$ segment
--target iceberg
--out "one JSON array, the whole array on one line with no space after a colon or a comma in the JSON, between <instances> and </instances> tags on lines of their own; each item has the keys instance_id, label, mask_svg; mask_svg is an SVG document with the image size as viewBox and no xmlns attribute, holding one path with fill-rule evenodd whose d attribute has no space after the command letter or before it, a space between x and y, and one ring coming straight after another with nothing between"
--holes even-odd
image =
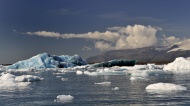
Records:
<instances>
[{"instance_id":1,"label":"iceberg","mask_svg":"<svg viewBox=\"0 0 190 106\"><path fill-rule=\"evenodd\" d=\"M15 81L20 82L29 82L40 81L44 79L37 76L29 75L21 75L23 76L19 76L15 78Z\"/></svg>"},{"instance_id":2,"label":"iceberg","mask_svg":"<svg viewBox=\"0 0 190 106\"><path fill-rule=\"evenodd\" d=\"M84 71L84 74L90 76L97 76L98 74L99 73L95 72Z\"/></svg>"},{"instance_id":3,"label":"iceberg","mask_svg":"<svg viewBox=\"0 0 190 106\"><path fill-rule=\"evenodd\" d=\"M122 69L118 67L112 67L110 68L97 68L90 71L84 71L84 73L83 74L91 76L104 75L126 75L127 73L126 72L127 70L126 69Z\"/></svg>"},{"instance_id":4,"label":"iceberg","mask_svg":"<svg viewBox=\"0 0 190 106\"><path fill-rule=\"evenodd\" d=\"M179 72L177 71L182 72L189 72L190 70L190 61L189 60L182 57L179 57L177 58L172 62L164 66L163 70L173 71L174 72Z\"/></svg>"},{"instance_id":5,"label":"iceberg","mask_svg":"<svg viewBox=\"0 0 190 106\"><path fill-rule=\"evenodd\" d=\"M76 66L86 65L86 63L80 56L76 55L73 56L65 55L58 56L54 55L50 55L47 53L41 53L43 54L39 54L26 60L20 61L12 65L7 66L7 69L20 69L31 68L35 69L50 68L64 68Z\"/></svg>"},{"instance_id":6,"label":"iceberg","mask_svg":"<svg viewBox=\"0 0 190 106\"><path fill-rule=\"evenodd\" d=\"M8 81L13 80L15 79L15 75L9 74L10 73L4 74L4 72L0 78L0 80L4 80L5 81L10 80Z\"/></svg>"},{"instance_id":7,"label":"iceberg","mask_svg":"<svg viewBox=\"0 0 190 106\"><path fill-rule=\"evenodd\" d=\"M0 80L6 81L10 81L23 82L29 82L40 81L44 79L42 78L37 76L31 75L25 75L17 76L7 73L2 73L2 77L1 75Z\"/></svg>"},{"instance_id":8,"label":"iceberg","mask_svg":"<svg viewBox=\"0 0 190 106\"><path fill-rule=\"evenodd\" d=\"M187 90L187 88L180 85L178 85L170 83L157 83L155 84L151 84L146 87L146 90L155 90L159 91L157 90L162 91L173 91L176 90L174 91L178 90L176 91L181 90Z\"/></svg>"},{"instance_id":9,"label":"iceberg","mask_svg":"<svg viewBox=\"0 0 190 106\"><path fill-rule=\"evenodd\" d=\"M3 88L7 88L8 87L10 89L9 87L26 87L31 83L29 82L18 82L20 83L12 81L8 80L9 81L0 81L0 87Z\"/></svg>"},{"instance_id":10,"label":"iceberg","mask_svg":"<svg viewBox=\"0 0 190 106\"><path fill-rule=\"evenodd\" d=\"M125 66L121 67L122 69L133 70L162 70L164 66L165 65L159 65L151 64L147 64L145 65L136 65L132 67L129 67Z\"/></svg>"},{"instance_id":11,"label":"iceberg","mask_svg":"<svg viewBox=\"0 0 190 106\"><path fill-rule=\"evenodd\" d=\"M109 61L108 61L100 63L96 63L91 66L93 67L106 67L119 66L134 66L136 62L136 60L111 60Z\"/></svg>"},{"instance_id":12,"label":"iceberg","mask_svg":"<svg viewBox=\"0 0 190 106\"><path fill-rule=\"evenodd\" d=\"M15 76L11 74L7 73L8 74L3 74L0 78L0 88L4 88L15 87L25 87L29 85L31 83L29 82L19 82L15 81L16 76Z\"/></svg>"}]
</instances>

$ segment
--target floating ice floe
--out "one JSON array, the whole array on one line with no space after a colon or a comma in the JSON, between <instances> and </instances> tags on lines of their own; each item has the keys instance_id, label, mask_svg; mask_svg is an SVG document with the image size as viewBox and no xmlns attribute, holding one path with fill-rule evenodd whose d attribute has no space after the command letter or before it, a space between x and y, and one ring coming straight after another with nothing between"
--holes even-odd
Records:
<instances>
[{"instance_id":1,"label":"floating ice floe","mask_svg":"<svg viewBox=\"0 0 190 106\"><path fill-rule=\"evenodd\" d=\"M8 81L9 80L14 80L16 76L8 73L4 74L6 73L2 73L2 77L1 75L0 80Z\"/></svg>"},{"instance_id":2,"label":"floating ice floe","mask_svg":"<svg viewBox=\"0 0 190 106\"><path fill-rule=\"evenodd\" d=\"M67 81L69 79L67 78L61 78L62 81Z\"/></svg>"},{"instance_id":3,"label":"floating ice floe","mask_svg":"<svg viewBox=\"0 0 190 106\"><path fill-rule=\"evenodd\" d=\"M126 69L122 69L118 67L111 67L109 68L98 68L96 69L92 72L88 71L84 71L84 74L87 75L91 76L104 75L125 75L127 70Z\"/></svg>"},{"instance_id":4,"label":"floating ice floe","mask_svg":"<svg viewBox=\"0 0 190 106\"><path fill-rule=\"evenodd\" d=\"M119 90L119 87L115 87L113 88L111 89L113 90Z\"/></svg>"},{"instance_id":5,"label":"floating ice floe","mask_svg":"<svg viewBox=\"0 0 190 106\"><path fill-rule=\"evenodd\" d=\"M101 82L97 83L93 83L96 85L110 85L112 83L110 82Z\"/></svg>"},{"instance_id":6,"label":"floating ice floe","mask_svg":"<svg viewBox=\"0 0 190 106\"><path fill-rule=\"evenodd\" d=\"M60 72L62 73L59 72L57 73L53 73L53 75L61 75L66 74L64 73Z\"/></svg>"},{"instance_id":7,"label":"floating ice floe","mask_svg":"<svg viewBox=\"0 0 190 106\"><path fill-rule=\"evenodd\" d=\"M1 88L14 87L26 87L31 83L29 82L17 82L9 80L7 81L0 81L0 86Z\"/></svg>"},{"instance_id":8,"label":"floating ice floe","mask_svg":"<svg viewBox=\"0 0 190 106\"><path fill-rule=\"evenodd\" d=\"M142 77L135 76L137 77L133 76L131 76L130 79L132 81L140 81L145 80L149 80L149 79Z\"/></svg>"},{"instance_id":9,"label":"floating ice floe","mask_svg":"<svg viewBox=\"0 0 190 106\"><path fill-rule=\"evenodd\" d=\"M25 87L29 85L30 83L34 81L39 81L44 79L36 76L31 75L27 75L17 76L7 73L3 73L1 77L0 78L0 86L1 88L6 87Z\"/></svg>"},{"instance_id":10,"label":"floating ice floe","mask_svg":"<svg viewBox=\"0 0 190 106\"><path fill-rule=\"evenodd\" d=\"M81 66L76 66L71 68L71 70L79 70L86 69L90 66L88 65L85 65Z\"/></svg>"},{"instance_id":11,"label":"floating ice floe","mask_svg":"<svg viewBox=\"0 0 190 106\"><path fill-rule=\"evenodd\" d=\"M25 87L29 85L31 83L29 82L16 82L15 79L16 76L15 76L11 74L3 74L0 78L0 86L1 88L8 87Z\"/></svg>"},{"instance_id":12,"label":"floating ice floe","mask_svg":"<svg viewBox=\"0 0 190 106\"><path fill-rule=\"evenodd\" d=\"M5 66L2 65L0 65L0 69L1 69Z\"/></svg>"},{"instance_id":13,"label":"floating ice floe","mask_svg":"<svg viewBox=\"0 0 190 106\"><path fill-rule=\"evenodd\" d=\"M180 85L178 85L170 83L157 83L155 84L151 84L146 87L146 90L149 90L156 91L154 90L159 91L175 91L173 90L177 91L182 90L187 90L187 88Z\"/></svg>"},{"instance_id":14,"label":"floating ice floe","mask_svg":"<svg viewBox=\"0 0 190 106\"><path fill-rule=\"evenodd\" d=\"M81 71L77 70L76 73L78 75L82 75L84 73Z\"/></svg>"},{"instance_id":15,"label":"floating ice floe","mask_svg":"<svg viewBox=\"0 0 190 106\"><path fill-rule=\"evenodd\" d=\"M15 81L20 82L29 82L40 81L44 79L37 76L29 75L23 75L21 76L17 76L15 79Z\"/></svg>"},{"instance_id":16,"label":"floating ice floe","mask_svg":"<svg viewBox=\"0 0 190 106\"><path fill-rule=\"evenodd\" d=\"M91 76L104 75L122 75L131 74L133 76L141 76L145 77L151 75L169 74L170 74L173 72L165 71L163 69L164 66L162 65L148 64L146 65L136 65L132 67L133 66L127 67L129 66L121 66L123 67L116 66L107 68L103 67L98 68L94 69L92 70L94 71L90 71L84 70L84 74L87 75ZM80 71L77 72L80 73Z\"/></svg>"},{"instance_id":17,"label":"floating ice floe","mask_svg":"<svg viewBox=\"0 0 190 106\"><path fill-rule=\"evenodd\" d=\"M39 70L30 68L26 68L24 69L7 69L6 72L10 73L23 72L37 72L42 70Z\"/></svg>"},{"instance_id":18,"label":"floating ice floe","mask_svg":"<svg viewBox=\"0 0 190 106\"><path fill-rule=\"evenodd\" d=\"M119 67L111 67L109 68L99 68L95 71L98 72L99 74L103 74L107 75L105 74L112 75L112 74L117 75L126 74L127 69L126 71L126 69L122 69Z\"/></svg>"},{"instance_id":19,"label":"floating ice floe","mask_svg":"<svg viewBox=\"0 0 190 106\"><path fill-rule=\"evenodd\" d=\"M164 75L168 74L166 75L172 75L173 73L169 71L159 70L155 70L157 69L153 70L133 70L126 72L132 76L130 77L136 77L138 80L140 77L144 78L150 76ZM132 79L133 81L133 78Z\"/></svg>"},{"instance_id":20,"label":"floating ice floe","mask_svg":"<svg viewBox=\"0 0 190 106\"><path fill-rule=\"evenodd\" d=\"M71 67L79 65L86 65L86 63L80 56L76 55L73 56L63 55L60 56L50 55L47 53L42 53L44 54L40 54L30 58L31 59L20 61L12 65L8 66L7 65L7 69L20 69L31 68L35 69L48 68L64 68Z\"/></svg>"},{"instance_id":21,"label":"floating ice floe","mask_svg":"<svg viewBox=\"0 0 190 106\"><path fill-rule=\"evenodd\" d=\"M58 78L62 78L62 76L55 76Z\"/></svg>"},{"instance_id":22,"label":"floating ice floe","mask_svg":"<svg viewBox=\"0 0 190 106\"><path fill-rule=\"evenodd\" d=\"M71 102L72 102L74 98L73 96L69 95L58 95L56 99L53 101L58 102L64 103Z\"/></svg>"},{"instance_id":23,"label":"floating ice floe","mask_svg":"<svg viewBox=\"0 0 190 106\"><path fill-rule=\"evenodd\" d=\"M136 65L132 67L125 67L127 66L120 67L121 69L134 70L159 70L163 69L164 65L158 65L152 64L148 64L146 65Z\"/></svg>"},{"instance_id":24,"label":"floating ice floe","mask_svg":"<svg viewBox=\"0 0 190 106\"><path fill-rule=\"evenodd\" d=\"M85 76L86 75L93 76L97 76L98 75L97 72L94 72L84 71Z\"/></svg>"},{"instance_id":25,"label":"floating ice floe","mask_svg":"<svg viewBox=\"0 0 190 106\"><path fill-rule=\"evenodd\" d=\"M190 72L190 60L186 59L182 57L179 57L177 58L172 62L164 66L163 70L166 70L171 71L175 73L181 73Z\"/></svg>"},{"instance_id":26,"label":"floating ice floe","mask_svg":"<svg viewBox=\"0 0 190 106\"><path fill-rule=\"evenodd\" d=\"M2 71L6 70L6 67L2 65L0 65L0 71Z\"/></svg>"},{"instance_id":27,"label":"floating ice floe","mask_svg":"<svg viewBox=\"0 0 190 106\"><path fill-rule=\"evenodd\" d=\"M128 74L131 76L130 79L132 81L136 81L136 80L140 81L145 80L150 80L146 77L152 76L167 75L172 75L173 73L173 72L165 70L163 70L163 65L148 64L146 65L137 65L133 67L123 67L121 68L126 68L128 70L127 73Z\"/></svg>"}]
</instances>

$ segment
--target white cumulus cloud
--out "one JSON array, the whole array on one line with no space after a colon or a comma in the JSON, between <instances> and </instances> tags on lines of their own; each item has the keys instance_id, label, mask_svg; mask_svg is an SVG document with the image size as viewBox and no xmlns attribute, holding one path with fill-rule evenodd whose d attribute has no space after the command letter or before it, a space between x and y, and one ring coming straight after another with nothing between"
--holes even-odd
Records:
<instances>
[{"instance_id":1,"label":"white cumulus cloud","mask_svg":"<svg viewBox=\"0 0 190 106\"><path fill-rule=\"evenodd\" d=\"M164 46L168 46L176 43L181 41L181 39L179 38L174 37L176 36L172 36L166 37L164 34L162 41L162 45Z\"/></svg>"},{"instance_id":2,"label":"white cumulus cloud","mask_svg":"<svg viewBox=\"0 0 190 106\"><path fill-rule=\"evenodd\" d=\"M113 27L107 28L107 31L103 32L96 31L94 32L90 32L79 34L71 34L73 33L67 34L68 33L63 34L56 32L41 31L33 32L27 32L24 34L33 35L34 35L46 37L54 37L66 39L73 38L78 38L91 39L95 40L95 43L94 44L96 49L103 50L112 50L127 49L140 48L144 47L155 46L158 42L160 40L156 35L157 31L162 30L161 28L157 27L148 26L140 25L135 25L133 26L129 25L125 27ZM163 45L167 45L171 44L180 40L179 38L176 38L173 36L168 37L164 36L162 40L163 44ZM88 49L86 46L85 49Z\"/></svg>"}]
</instances>

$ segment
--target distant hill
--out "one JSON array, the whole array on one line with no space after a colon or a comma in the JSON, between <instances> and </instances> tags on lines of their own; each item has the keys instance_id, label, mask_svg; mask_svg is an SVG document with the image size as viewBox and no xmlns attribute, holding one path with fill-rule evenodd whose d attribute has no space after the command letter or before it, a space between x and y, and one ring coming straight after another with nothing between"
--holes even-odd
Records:
<instances>
[{"instance_id":1,"label":"distant hill","mask_svg":"<svg viewBox=\"0 0 190 106\"><path fill-rule=\"evenodd\" d=\"M87 58L86 61L89 63L95 63L100 62L107 61L115 59L133 59L137 60L137 64L152 63L162 64L170 62L175 60L176 57L190 57L190 40L185 40L187 41L177 43L171 46L165 47L148 47L135 49L119 50L115 50L109 51L99 55Z\"/></svg>"}]
</instances>

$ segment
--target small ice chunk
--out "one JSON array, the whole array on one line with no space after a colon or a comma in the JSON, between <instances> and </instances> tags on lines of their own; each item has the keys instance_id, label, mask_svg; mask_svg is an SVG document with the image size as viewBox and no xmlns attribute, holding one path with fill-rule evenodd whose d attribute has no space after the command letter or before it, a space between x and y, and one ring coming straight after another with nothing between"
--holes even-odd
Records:
<instances>
[{"instance_id":1,"label":"small ice chunk","mask_svg":"<svg viewBox=\"0 0 190 106\"><path fill-rule=\"evenodd\" d=\"M78 75L82 75L84 73L81 71L77 70L76 73Z\"/></svg>"},{"instance_id":2,"label":"small ice chunk","mask_svg":"<svg viewBox=\"0 0 190 106\"><path fill-rule=\"evenodd\" d=\"M66 73L53 73L53 75L61 75Z\"/></svg>"},{"instance_id":3,"label":"small ice chunk","mask_svg":"<svg viewBox=\"0 0 190 106\"><path fill-rule=\"evenodd\" d=\"M119 87L115 87L113 88L111 89L113 90L119 90Z\"/></svg>"},{"instance_id":4,"label":"small ice chunk","mask_svg":"<svg viewBox=\"0 0 190 106\"><path fill-rule=\"evenodd\" d=\"M72 70L85 69L90 66L88 65L85 65L81 66L76 66L71 69Z\"/></svg>"},{"instance_id":5,"label":"small ice chunk","mask_svg":"<svg viewBox=\"0 0 190 106\"><path fill-rule=\"evenodd\" d=\"M58 95L56 100L53 101L64 103L71 102L73 102L71 101L75 98L73 96L69 95Z\"/></svg>"},{"instance_id":6,"label":"small ice chunk","mask_svg":"<svg viewBox=\"0 0 190 106\"><path fill-rule=\"evenodd\" d=\"M131 76L130 80L132 81L141 80L149 80L147 78L135 76Z\"/></svg>"},{"instance_id":7,"label":"small ice chunk","mask_svg":"<svg viewBox=\"0 0 190 106\"><path fill-rule=\"evenodd\" d=\"M154 84L151 84L146 87L146 90L156 90L167 91L180 90L187 90L187 88L180 85L178 85L170 83L158 83Z\"/></svg>"},{"instance_id":8,"label":"small ice chunk","mask_svg":"<svg viewBox=\"0 0 190 106\"><path fill-rule=\"evenodd\" d=\"M67 78L61 78L62 81L67 81L69 79Z\"/></svg>"},{"instance_id":9,"label":"small ice chunk","mask_svg":"<svg viewBox=\"0 0 190 106\"><path fill-rule=\"evenodd\" d=\"M63 76L56 76L57 78L61 78Z\"/></svg>"},{"instance_id":10,"label":"small ice chunk","mask_svg":"<svg viewBox=\"0 0 190 106\"><path fill-rule=\"evenodd\" d=\"M102 82L98 83L94 83L97 85L110 85L112 83L110 82Z\"/></svg>"},{"instance_id":11,"label":"small ice chunk","mask_svg":"<svg viewBox=\"0 0 190 106\"><path fill-rule=\"evenodd\" d=\"M19 76L15 78L15 81L22 82L29 82L40 81L44 79L37 76L29 75L21 75L23 76Z\"/></svg>"},{"instance_id":12,"label":"small ice chunk","mask_svg":"<svg viewBox=\"0 0 190 106\"><path fill-rule=\"evenodd\" d=\"M94 72L84 71L84 74L91 76L97 76L97 72Z\"/></svg>"}]
</instances>

